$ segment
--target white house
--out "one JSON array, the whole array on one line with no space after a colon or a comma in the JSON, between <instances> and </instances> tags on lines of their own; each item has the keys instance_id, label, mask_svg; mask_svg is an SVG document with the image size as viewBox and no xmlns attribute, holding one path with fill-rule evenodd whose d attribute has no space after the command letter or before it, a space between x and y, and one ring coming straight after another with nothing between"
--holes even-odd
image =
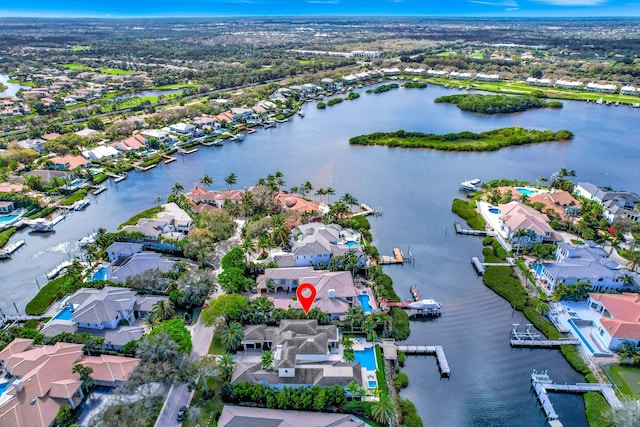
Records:
<instances>
[{"instance_id":1,"label":"white house","mask_svg":"<svg viewBox=\"0 0 640 427\"><path fill-rule=\"evenodd\" d=\"M394 76L399 75L401 74L401 70L399 68L395 67L391 68L387 68L382 70L384 76Z\"/></svg>"},{"instance_id":2,"label":"white house","mask_svg":"<svg viewBox=\"0 0 640 427\"><path fill-rule=\"evenodd\" d=\"M552 84L550 79L538 79L533 77L529 77L526 81L527 84L533 86L539 86L550 87Z\"/></svg>"},{"instance_id":3,"label":"white house","mask_svg":"<svg viewBox=\"0 0 640 427\"><path fill-rule=\"evenodd\" d=\"M554 86L557 88L569 89L576 90L580 89L583 87L583 83L578 81L567 81L560 79L555 82Z\"/></svg>"},{"instance_id":4,"label":"white house","mask_svg":"<svg viewBox=\"0 0 640 427\"><path fill-rule=\"evenodd\" d=\"M196 127L194 125L182 122L168 126L170 127L168 128L172 131L183 135L192 134L196 131Z\"/></svg>"},{"instance_id":5,"label":"white house","mask_svg":"<svg viewBox=\"0 0 640 427\"><path fill-rule=\"evenodd\" d=\"M404 70L404 74L411 75L416 75L420 76L425 74L425 70L421 68L405 68Z\"/></svg>"},{"instance_id":6,"label":"white house","mask_svg":"<svg viewBox=\"0 0 640 427\"><path fill-rule=\"evenodd\" d=\"M426 72L429 76L440 77L447 77L447 72L443 70L438 70L430 69Z\"/></svg>"},{"instance_id":7,"label":"white house","mask_svg":"<svg viewBox=\"0 0 640 427\"><path fill-rule=\"evenodd\" d=\"M90 329L116 329L121 321L125 321L130 325L135 321L134 308L136 302L135 293L129 289L125 288L120 288L108 286L102 289L84 288L79 290L66 301L72 311L72 319L80 327Z\"/></svg>"},{"instance_id":8,"label":"white house","mask_svg":"<svg viewBox=\"0 0 640 427\"><path fill-rule=\"evenodd\" d=\"M563 242L558 244L555 262L545 262L535 269L537 273L547 285L550 291L554 291L559 284L571 285L580 282L590 283L591 289L596 292L611 291L618 291L622 289L631 289L635 287L638 279L637 274L621 268L617 263L609 258L609 254L603 249L592 244L576 245Z\"/></svg>"},{"instance_id":9,"label":"white house","mask_svg":"<svg viewBox=\"0 0 640 427\"><path fill-rule=\"evenodd\" d=\"M360 237L359 233L349 229L343 229L340 225L334 224L308 223L310 224L302 224L292 231L291 247L292 245L293 263L295 266L302 267L321 264L328 265L330 258L335 255L341 255L351 249L360 259L360 265L366 264L366 258L359 243Z\"/></svg>"},{"instance_id":10,"label":"white house","mask_svg":"<svg viewBox=\"0 0 640 427\"><path fill-rule=\"evenodd\" d=\"M477 81L497 82L501 80L500 79L499 74L490 74L478 73L476 77Z\"/></svg>"},{"instance_id":11,"label":"white house","mask_svg":"<svg viewBox=\"0 0 640 427\"><path fill-rule=\"evenodd\" d=\"M576 184L574 192L581 196L597 202L603 206L603 215L610 224L617 218L628 218L640 223L640 195L629 191L613 191L609 189L597 186L588 182L580 182Z\"/></svg>"},{"instance_id":12,"label":"white house","mask_svg":"<svg viewBox=\"0 0 640 427\"><path fill-rule=\"evenodd\" d=\"M588 304L589 308L598 312L602 315L599 320L594 321L598 336L609 349L615 349L624 342L630 342L636 347L640 347L640 295L636 293L608 294L597 293L593 293L589 295Z\"/></svg>"},{"instance_id":13,"label":"white house","mask_svg":"<svg viewBox=\"0 0 640 427\"><path fill-rule=\"evenodd\" d=\"M555 241L556 238L552 229L549 224L549 218L545 215L532 208L517 201L513 201L506 204L499 205L501 225L499 232L513 245L523 247L530 247L535 243L540 243L544 241ZM518 235L521 230L525 231L528 233L522 236Z\"/></svg>"},{"instance_id":14,"label":"white house","mask_svg":"<svg viewBox=\"0 0 640 427\"><path fill-rule=\"evenodd\" d=\"M110 146L99 146L82 152L82 155L86 158L90 160L100 160L104 158L115 158L120 156L121 152L115 148Z\"/></svg>"},{"instance_id":15,"label":"white house","mask_svg":"<svg viewBox=\"0 0 640 427\"><path fill-rule=\"evenodd\" d=\"M635 96L638 92L636 88L632 86L623 86L620 90L620 94L624 95L628 95Z\"/></svg>"}]
</instances>

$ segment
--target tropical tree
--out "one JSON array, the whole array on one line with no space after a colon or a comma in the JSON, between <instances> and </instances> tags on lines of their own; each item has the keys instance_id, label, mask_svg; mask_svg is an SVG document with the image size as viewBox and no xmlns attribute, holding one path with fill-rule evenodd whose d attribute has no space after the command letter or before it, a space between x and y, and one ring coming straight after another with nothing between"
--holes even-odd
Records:
<instances>
[{"instance_id":1,"label":"tropical tree","mask_svg":"<svg viewBox=\"0 0 640 427\"><path fill-rule=\"evenodd\" d=\"M149 330L151 330L156 327L160 323L160 319L152 312L151 312L144 316L143 321L144 326Z\"/></svg>"},{"instance_id":2,"label":"tropical tree","mask_svg":"<svg viewBox=\"0 0 640 427\"><path fill-rule=\"evenodd\" d=\"M262 296L252 300L251 304L257 311L261 313L264 318L266 318L268 312L274 309L274 304L272 300L267 297Z\"/></svg>"},{"instance_id":3,"label":"tropical tree","mask_svg":"<svg viewBox=\"0 0 640 427\"><path fill-rule=\"evenodd\" d=\"M301 185L299 190L301 195L304 197L306 197L314 188L312 184L308 181L305 182L305 183Z\"/></svg>"},{"instance_id":4,"label":"tropical tree","mask_svg":"<svg viewBox=\"0 0 640 427\"><path fill-rule=\"evenodd\" d=\"M373 317L371 316L367 316L363 324L363 328L366 335L367 340L369 341L373 341L377 339L377 335L376 331L377 323Z\"/></svg>"},{"instance_id":5,"label":"tropical tree","mask_svg":"<svg viewBox=\"0 0 640 427\"><path fill-rule=\"evenodd\" d=\"M325 190L325 192L327 196L327 204L329 204L330 200L330 196L335 195L335 190L331 187L326 187Z\"/></svg>"},{"instance_id":6,"label":"tropical tree","mask_svg":"<svg viewBox=\"0 0 640 427\"><path fill-rule=\"evenodd\" d=\"M221 326L218 331L218 336L221 344L228 350L234 351L239 348L244 337L244 329L242 324L234 321L228 324L226 323Z\"/></svg>"},{"instance_id":7,"label":"tropical tree","mask_svg":"<svg viewBox=\"0 0 640 427\"><path fill-rule=\"evenodd\" d=\"M230 381L234 368L236 363L232 355L228 353L226 353L218 357L217 364L221 381L226 383Z\"/></svg>"},{"instance_id":8,"label":"tropical tree","mask_svg":"<svg viewBox=\"0 0 640 427\"><path fill-rule=\"evenodd\" d=\"M237 183L237 176L236 174L232 172L227 175L224 180L227 185L229 190L231 190L231 187Z\"/></svg>"},{"instance_id":9,"label":"tropical tree","mask_svg":"<svg viewBox=\"0 0 640 427\"><path fill-rule=\"evenodd\" d=\"M340 201L348 205L349 206L357 205L358 203L358 199L357 199L352 195L348 193L345 193L340 199Z\"/></svg>"},{"instance_id":10,"label":"tropical tree","mask_svg":"<svg viewBox=\"0 0 640 427\"><path fill-rule=\"evenodd\" d=\"M194 364L196 374L202 383L204 388L205 395L209 396L210 392L208 385L208 378L219 375L216 357L213 355L205 355L195 361Z\"/></svg>"},{"instance_id":11,"label":"tropical tree","mask_svg":"<svg viewBox=\"0 0 640 427\"><path fill-rule=\"evenodd\" d=\"M352 380L346 387L352 400L355 400L356 396L357 395L362 396L362 388L359 384Z\"/></svg>"},{"instance_id":12,"label":"tropical tree","mask_svg":"<svg viewBox=\"0 0 640 427\"><path fill-rule=\"evenodd\" d=\"M94 381L91 375L93 372L93 368L79 364L77 364L72 367L72 372L80 375L80 379L82 383L81 387L86 391L87 391L94 385Z\"/></svg>"},{"instance_id":13,"label":"tropical tree","mask_svg":"<svg viewBox=\"0 0 640 427\"><path fill-rule=\"evenodd\" d=\"M160 320L166 320L171 318L175 313L175 309L173 304L170 300L160 299L153 305L152 310L153 315Z\"/></svg>"},{"instance_id":14,"label":"tropical tree","mask_svg":"<svg viewBox=\"0 0 640 427\"><path fill-rule=\"evenodd\" d=\"M361 306L357 305L353 305L348 308L346 315L346 319L350 326L352 333L355 326L361 326L365 319L365 315L364 311Z\"/></svg>"},{"instance_id":15,"label":"tropical tree","mask_svg":"<svg viewBox=\"0 0 640 427\"><path fill-rule=\"evenodd\" d=\"M635 271L637 267L640 263L640 251L634 250L629 255L627 266L628 267L630 271L635 272Z\"/></svg>"},{"instance_id":16,"label":"tropical tree","mask_svg":"<svg viewBox=\"0 0 640 427\"><path fill-rule=\"evenodd\" d=\"M373 418L375 420L386 425L392 425L392 420L396 417L397 409L397 404L388 393L381 393L377 402L373 402L371 409L371 415Z\"/></svg>"},{"instance_id":17,"label":"tropical tree","mask_svg":"<svg viewBox=\"0 0 640 427\"><path fill-rule=\"evenodd\" d=\"M184 189L183 185L181 184L182 183L176 182L172 188L171 193L173 196L183 193Z\"/></svg>"},{"instance_id":18,"label":"tropical tree","mask_svg":"<svg viewBox=\"0 0 640 427\"><path fill-rule=\"evenodd\" d=\"M212 185L214 181L213 180L209 175L205 173L199 181L204 187L208 187Z\"/></svg>"},{"instance_id":19,"label":"tropical tree","mask_svg":"<svg viewBox=\"0 0 640 427\"><path fill-rule=\"evenodd\" d=\"M245 255L245 259L247 263L249 262L249 258L251 254L255 252L256 248L256 246L251 238L247 236L243 241L242 248L243 251Z\"/></svg>"},{"instance_id":20,"label":"tropical tree","mask_svg":"<svg viewBox=\"0 0 640 427\"><path fill-rule=\"evenodd\" d=\"M263 369L268 370L272 365L274 361L273 354L270 352L272 351L264 350L262 352L260 364Z\"/></svg>"}]
</instances>

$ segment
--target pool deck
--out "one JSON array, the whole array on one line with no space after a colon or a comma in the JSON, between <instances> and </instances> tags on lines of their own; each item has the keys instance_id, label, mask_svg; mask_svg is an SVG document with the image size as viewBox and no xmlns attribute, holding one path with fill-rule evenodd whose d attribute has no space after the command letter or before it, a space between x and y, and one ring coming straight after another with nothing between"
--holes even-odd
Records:
<instances>
[{"instance_id":1,"label":"pool deck","mask_svg":"<svg viewBox=\"0 0 640 427\"><path fill-rule=\"evenodd\" d=\"M552 319L553 323L557 325L559 330L569 332L581 342L581 347L590 355L594 355L593 352L575 331L573 327L569 322L569 319L588 321L598 321L601 315L588 307L586 301L575 302L563 301L554 304L549 314ZM585 331L582 331L583 327L579 327L583 335L588 334L585 337L589 343L599 354L607 354L609 357L611 354L606 345L596 337L595 338ZM598 342L593 341L598 340Z\"/></svg>"}]
</instances>

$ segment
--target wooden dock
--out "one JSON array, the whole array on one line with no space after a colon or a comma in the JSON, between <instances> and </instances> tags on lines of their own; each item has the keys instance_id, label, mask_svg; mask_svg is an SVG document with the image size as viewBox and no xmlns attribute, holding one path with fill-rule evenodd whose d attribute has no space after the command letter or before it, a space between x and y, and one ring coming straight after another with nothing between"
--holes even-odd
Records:
<instances>
[{"instance_id":1,"label":"wooden dock","mask_svg":"<svg viewBox=\"0 0 640 427\"><path fill-rule=\"evenodd\" d=\"M9 245L0 251L0 259L7 259L11 257L13 253L26 243L26 241L24 240L20 240L10 245Z\"/></svg>"},{"instance_id":2,"label":"wooden dock","mask_svg":"<svg viewBox=\"0 0 640 427\"><path fill-rule=\"evenodd\" d=\"M366 216L372 215L377 216L381 216L382 214L382 210L381 208L375 209L364 203L362 203L359 207L363 210L360 212L354 213L350 215L351 217Z\"/></svg>"},{"instance_id":3,"label":"wooden dock","mask_svg":"<svg viewBox=\"0 0 640 427\"><path fill-rule=\"evenodd\" d=\"M450 377L450 368L443 349L442 346L409 346L405 345L401 346L397 345L396 346L397 351L401 351L408 355L435 355L437 360L441 375L441 377Z\"/></svg>"},{"instance_id":4,"label":"wooden dock","mask_svg":"<svg viewBox=\"0 0 640 427\"><path fill-rule=\"evenodd\" d=\"M583 394L589 392L597 392L601 393L610 406L615 409L622 407L622 404L610 384L590 383L564 384L558 384L553 382L548 375L546 370L539 373L534 369L531 376L532 387L534 390L549 423L553 427L562 427L559 417L550 401L548 394L550 392L575 393Z\"/></svg>"},{"instance_id":5,"label":"wooden dock","mask_svg":"<svg viewBox=\"0 0 640 427\"><path fill-rule=\"evenodd\" d=\"M164 163L167 164L173 162L177 160L175 157L167 156L168 155L163 155L164 160L165 159Z\"/></svg>"},{"instance_id":6,"label":"wooden dock","mask_svg":"<svg viewBox=\"0 0 640 427\"><path fill-rule=\"evenodd\" d=\"M532 332L533 324L527 324L524 331L520 331L518 328L519 324L513 324L510 342L511 347L542 348L558 348L564 345L580 345L580 340L573 338L563 338L555 340L550 340L540 339L542 338L541 334Z\"/></svg>"},{"instance_id":7,"label":"wooden dock","mask_svg":"<svg viewBox=\"0 0 640 427\"><path fill-rule=\"evenodd\" d=\"M461 224L459 222L455 222L454 225L455 230L457 234L469 235L480 236L487 236L488 232L485 230L483 230L463 229Z\"/></svg>"},{"instance_id":8,"label":"wooden dock","mask_svg":"<svg viewBox=\"0 0 640 427\"><path fill-rule=\"evenodd\" d=\"M481 262L479 258L475 256L471 258L471 263L474 267L476 271L479 276L483 276L485 272L485 267L483 263Z\"/></svg>"},{"instance_id":9,"label":"wooden dock","mask_svg":"<svg viewBox=\"0 0 640 427\"><path fill-rule=\"evenodd\" d=\"M379 259L379 264L403 264L404 262L404 256L402 252L399 248L395 247L397 248L393 248L393 256L380 256Z\"/></svg>"}]
</instances>

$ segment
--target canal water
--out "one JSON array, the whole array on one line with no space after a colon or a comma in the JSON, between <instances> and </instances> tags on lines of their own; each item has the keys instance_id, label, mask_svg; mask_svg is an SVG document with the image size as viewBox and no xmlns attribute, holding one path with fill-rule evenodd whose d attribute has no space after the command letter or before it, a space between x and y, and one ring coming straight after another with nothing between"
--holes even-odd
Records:
<instances>
[{"instance_id":1,"label":"canal water","mask_svg":"<svg viewBox=\"0 0 640 427\"><path fill-rule=\"evenodd\" d=\"M415 265L385 267L401 297L409 297L409 287L414 283L424 298L432 298L444 303L444 315L433 322L413 322L408 344L443 345L452 370L451 379L440 379L434 357L409 357L405 370L410 378L409 387L401 395L414 401L427 426L544 426L544 417L529 386L531 369L546 369L556 382L574 382L582 380L556 350L511 349L508 342L511 323L527 323L523 316L512 310L509 304L485 287L470 265L470 257L481 254L481 240L475 237L454 235L455 216L450 212L452 198L464 196L458 191L459 182L476 177L486 180L503 177L534 181L563 167L577 170L577 179L637 191L639 150L631 124L637 122L640 109L567 102L562 110L540 110L508 115L484 116L462 112L452 105L432 103L435 97L460 91L432 86L426 89L399 89L376 95L361 94L361 98L318 111L313 103L305 105L305 118L296 117L286 123L247 136L243 143L226 142L223 147L201 147L197 153L178 157L178 161L144 172L132 172L121 184L107 183L108 191L93 197L86 211L73 213L50 235L29 235L25 229L11 240L25 239L27 243L9 262L0 262L0 284L3 294L0 307L4 313L15 313L13 302L21 311L45 280L44 273L79 251L78 240L101 226L111 231L134 214L152 206L157 196L165 199L176 181L188 189L206 173L214 179L214 187L225 188L224 177L232 171L238 176L238 188L255 184L257 179L279 170L284 174L287 188L310 180L316 188L331 186L337 191L331 202L347 191L374 208L383 208L383 216L371 219L374 242L382 254L391 254L392 247L410 248L415 258ZM514 147L488 153L460 153L396 148L349 146L349 137L377 131L409 130L435 133L486 130L509 126L574 131L574 141ZM570 395L552 395L552 401L566 426L586 426L582 398Z\"/></svg>"},{"instance_id":2,"label":"canal water","mask_svg":"<svg viewBox=\"0 0 640 427\"><path fill-rule=\"evenodd\" d=\"M0 74L0 83L1 83L8 88L0 92L0 97L11 97L15 96L18 91L22 88L28 88L15 83L10 83L7 81L11 78L6 74Z\"/></svg>"}]
</instances>

